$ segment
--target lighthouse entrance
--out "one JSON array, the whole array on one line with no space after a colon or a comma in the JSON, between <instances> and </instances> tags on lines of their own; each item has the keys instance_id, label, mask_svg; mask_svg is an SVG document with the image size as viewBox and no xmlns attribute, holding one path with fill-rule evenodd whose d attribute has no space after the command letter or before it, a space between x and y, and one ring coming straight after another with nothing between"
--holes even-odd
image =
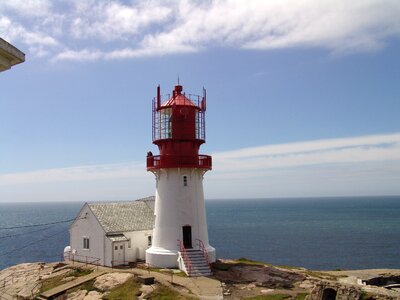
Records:
<instances>
[{"instance_id":1,"label":"lighthouse entrance","mask_svg":"<svg viewBox=\"0 0 400 300\"><path fill-rule=\"evenodd\" d=\"M192 238L191 227L190 225L186 225L182 227L183 231L183 243L185 248L192 248Z\"/></svg>"}]
</instances>

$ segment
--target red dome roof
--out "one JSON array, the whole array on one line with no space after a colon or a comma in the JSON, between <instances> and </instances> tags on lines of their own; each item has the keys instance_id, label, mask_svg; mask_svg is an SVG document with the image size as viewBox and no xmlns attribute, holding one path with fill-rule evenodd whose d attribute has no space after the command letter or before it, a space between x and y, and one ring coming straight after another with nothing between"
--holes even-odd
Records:
<instances>
[{"instance_id":1,"label":"red dome roof","mask_svg":"<svg viewBox=\"0 0 400 300\"><path fill-rule=\"evenodd\" d=\"M182 91L182 86L180 85L176 85L171 98L161 105L161 107L166 107L175 105L184 106L196 106L194 103L183 94L181 93Z\"/></svg>"}]
</instances>

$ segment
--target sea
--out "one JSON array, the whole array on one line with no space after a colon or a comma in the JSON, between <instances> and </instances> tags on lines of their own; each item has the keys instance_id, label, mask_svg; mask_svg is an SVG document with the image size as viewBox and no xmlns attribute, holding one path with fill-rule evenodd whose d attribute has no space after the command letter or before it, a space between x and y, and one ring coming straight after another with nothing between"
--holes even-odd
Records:
<instances>
[{"instance_id":1,"label":"sea","mask_svg":"<svg viewBox=\"0 0 400 300\"><path fill-rule=\"evenodd\" d=\"M206 200L207 219L210 245L216 248L218 258L231 259L246 258L278 265L303 267L316 270L385 268L400 268L400 196L364 197L264 199ZM68 228L71 221L78 213L83 204L78 202L52 203L28 203L0 203L0 270L12 265L27 262L46 262L59 261L65 246L69 245L69 235Z\"/></svg>"}]
</instances>

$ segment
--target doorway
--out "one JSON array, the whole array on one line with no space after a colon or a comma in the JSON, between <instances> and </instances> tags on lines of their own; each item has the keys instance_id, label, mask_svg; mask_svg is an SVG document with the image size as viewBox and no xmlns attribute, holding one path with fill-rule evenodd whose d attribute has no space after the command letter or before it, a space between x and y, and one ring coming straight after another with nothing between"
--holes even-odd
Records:
<instances>
[{"instance_id":1,"label":"doorway","mask_svg":"<svg viewBox=\"0 0 400 300\"><path fill-rule=\"evenodd\" d=\"M183 243L185 248L192 248L192 240L191 227L190 225L186 225L182 227L183 231Z\"/></svg>"},{"instance_id":2,"label":"doorway","mask_svg":"<svg viewBox=\"0 0 400 300\"><path fill-rule=\"evenodd\" d=\"M112 264L113 266L124 265L125 263L125 251L124 242L114 242L113 245L113 260Z\"/></svg>"}]
</instances>

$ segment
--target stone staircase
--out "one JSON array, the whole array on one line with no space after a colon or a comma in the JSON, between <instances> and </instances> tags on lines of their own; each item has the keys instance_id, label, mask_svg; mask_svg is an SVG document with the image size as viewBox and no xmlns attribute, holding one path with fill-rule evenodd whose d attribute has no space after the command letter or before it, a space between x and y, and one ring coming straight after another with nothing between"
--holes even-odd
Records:
<instances>
[{"instance_id":1,"label":"stone staircase","mask_svg":"<svg viewBox=\"0 0 400 300\"><path fill-rule=\"evenodd\" d=\"M208 276L212 275L212 273L209 265L202 251L200 250L190 249L186 249L187 256L190 262L190 270L188 270L188 266L186 262L185 261L185 266L187 270L187 274L189 277Z\"/></svg>"}]
</instances>

